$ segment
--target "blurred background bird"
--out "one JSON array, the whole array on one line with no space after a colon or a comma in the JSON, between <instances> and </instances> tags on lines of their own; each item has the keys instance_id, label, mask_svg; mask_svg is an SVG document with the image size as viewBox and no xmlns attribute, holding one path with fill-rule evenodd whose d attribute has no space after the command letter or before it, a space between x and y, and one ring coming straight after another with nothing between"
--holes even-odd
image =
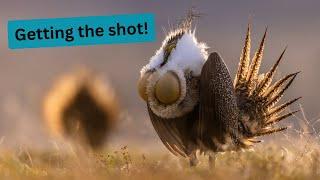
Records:
<instances>
[{"instance_id":1,"label":"blurred background bird","mask_svg":"<svg viewBox=\"0 0 320 180\"><path fill-rule=\"evenodd\" d=\"M259 46L251 60L250 54L251 40L250 36L251 28L249 24L243 51L240 58L239 68L233 83L229 71L219 54L215 52L208 55L206 44L198 42L192 29L192 21L198 15L191 10L185 20L181 23L167 35L160 48L147 65L142 68L138 88L141 98L146 101L149 114L153 126L164 145L174 154L189 158L191 167L197 164L197 151L209 155L209 164L214 165L214 153L223 151L236 150L250 147L255 143L261 142L255 137L281 131L287 127L276 128L274 124L294 114L296 111L280 115L290 104L296 102L299 98L294 99L277 107L275 105L294 80L298 73L290 74L271 85L272 80L285 51L281 55L269 71L264 74L258 74L263 55L267 29Z\"/></svg>"},{"instance_id":2,"label":"blurred background bird","mask_svg":"<svg viewBox=\"0 0 320 180\"><path fill-rule=\"evenodd\" d=\"M105 83L92 72L85 68L78 68L76 71L63 75L54 82L51 90L47 94L44 100L44 104L43 108L44 112L44 116L48 126L53 134L64 137L76 143L94 150L99 149L104 145L106 139L113 129L118 117L118 102L113 91L109 85Z\"/></svg>"}]
</instances>

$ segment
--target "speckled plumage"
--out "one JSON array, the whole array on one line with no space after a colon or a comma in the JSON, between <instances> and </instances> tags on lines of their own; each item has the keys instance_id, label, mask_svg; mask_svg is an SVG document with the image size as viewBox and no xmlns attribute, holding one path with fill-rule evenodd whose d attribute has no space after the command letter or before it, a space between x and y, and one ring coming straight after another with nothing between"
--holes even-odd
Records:
<instances>
[{"instance_id":1,"label":"speckled plumage","mask_svg":"<svg viewBox=\"0 0 320 180\"><path fill-rule=\"evenodd\" d=\"M273 124L290 116L296 112L291 112L284 115L279 115L287 107L298 100L299 98L294 99L277 107L274 106L292 83L297 73L290 74L278 81L273 85L271 85L274 74L282 58L284 53L282 53L278 60L266 74L259 74L259 69L262 61L267 31L265 32L259 47L252 60L250 60L250 48L251 44L250 31L249 25L246 37L245 44L241 54L238 72L233 83L226 65L217 52L211 53L203 65L200 63L201 72L199 76L192 72L192 69L188 69L191 65L179 66L188 68L172 70L179 78L183 92L194 92L199 93L198 96L185 96L174 104L175 106L162 104L158 106L170 109L171 117L157 110L156 99L152 90L158 78L150 77L147 89L148 100L147 101L148 110L151 121L156 131L164 145L174 154L189 158L191 165L195 165L197 161L196 150L209 155L211 161L213 152L233 150L250 147L255 143L259 142L255 137L280 131L286 129L285 127L275 128ZM163 52L166 56L158 56L167 58L163 60L162 66L152 69L148 71L144 68L142 75L146 72L152 71L155 77L158 71L164 71L165 65L169 61L175 61L175 58L170 58L170 54L176 50L172 47L169 53ZM193 104L186 111L183 104L192 98ZM175 43L179 43L180 37L176 39ZM195 62L186 59L186 63ZM187 83L193 81L193 86ZM178 32L183 30L174 30Z\"/></svg>"}]
</instances>

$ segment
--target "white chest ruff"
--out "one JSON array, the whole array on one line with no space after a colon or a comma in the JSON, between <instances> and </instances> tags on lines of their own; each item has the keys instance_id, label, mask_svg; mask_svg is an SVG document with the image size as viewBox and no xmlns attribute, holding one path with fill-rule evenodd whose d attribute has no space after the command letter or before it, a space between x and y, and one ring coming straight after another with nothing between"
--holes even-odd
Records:
<instances>
[{"instance_id":1,"label":"white chest ruff","mask_svg":"<svg viewBox=\"0 0 320 180\"><path fill-rule=\"evenodd\" d=\"M148 104L152 111L158 116L165 118L173 118L180 117L192 111L198 103L199 99L198 77L200 76L202 68L208 56L207 50L207 46L203 43L198 42L195 36L195 32L188 31L179 39L175 47L172 51L165 64L163 66L164 58L164 50L167 40L171 36L168 35L162 46L150 60L148 64L142 68L141 73L142 77L146 72L150 71L154 72L153 73L148 80L146 91L148 98ZM178 100L174 103L169 105L165 105L159 102L155 96L155 85L162 75L169 71L173 71L178 77L180 82L180 96Z\"/></svg>"}]
</instances>

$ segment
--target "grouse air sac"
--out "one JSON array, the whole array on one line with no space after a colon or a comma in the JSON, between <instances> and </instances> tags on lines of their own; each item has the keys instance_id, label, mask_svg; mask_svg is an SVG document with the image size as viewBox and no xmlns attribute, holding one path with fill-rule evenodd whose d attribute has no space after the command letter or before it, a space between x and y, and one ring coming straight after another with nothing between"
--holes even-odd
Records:
<instances>
[{"instance_id":1,"label":"grouse air sac","mask_svg":"<svg viewBox=\"0 0 320 180\"><path fill-rule=\"evenodd\" d=\"M266 30L258 48L251 59L250 57L251 41L250 37L251 29L249 24L245 41L240 59L238 71L233 82L227 67L218 52L208 53L206 44L197 40L191 25L193 18L190 14L183 23L167 35L160 48L151 59L149 63L142 68L138 88L140 96L145 100L152 124L164 145L174 154L189 158L191 165L195 165L197 161L196 153L198 150L209 155L209 160L213 159L212 155L217 152L247 148L260 141L255 137L281 131L287 127L275 127L276 123L290 116L296 112L282 113L288 106L300 98L296 98L279 106L275 106L296 77L298 73L293 73L286 76L272 84L272 80L285 51L280 56L267 73L259 74L260 65L262 61L267 32Z\"/></svg>"}]
</instances>

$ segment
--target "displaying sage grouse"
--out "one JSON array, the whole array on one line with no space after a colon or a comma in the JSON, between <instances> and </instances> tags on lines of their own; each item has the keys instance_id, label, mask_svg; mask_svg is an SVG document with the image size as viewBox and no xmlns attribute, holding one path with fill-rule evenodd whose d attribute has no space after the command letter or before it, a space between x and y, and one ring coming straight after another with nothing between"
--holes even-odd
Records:
<instances>
[{"instance_id":1,"label":"displaying sage grouse","mask_svg":"<svg viewBox=\"0 0 320 180\"><path fill-rule=\"evenodd\" d=\"M284 50L276 62L267 73L259 74L259 68L262 60L267 30L259 46L251 60L250 53L250 24L248 28L237 73L233 84L225 63L218 53L214 52L208 55L206 45L198 42L195 36L195 31L191 31L191 22L190 17L176 29L170 32L163 42L161 47L151 59L149 63L142 68L138 88L140 96L146 101L149 114L152 123L163 144L174 154L189 158L192 166L198 162L196 155L197 150L208 155L210 164L212 163L214 153L217 152L247 148L260 141L255 137L285 130L287 127L275 127L276 123L296 113L296 111L285 114L281 113L291 104L295 102L300 98L294 99L279 106L275 106L296 77L298 73L289 74L278 81L272 84L272 80L285 51Z\"/></svg>"},{"instance_id":2,"label":"displaying sage grouse","mask_svg":"<svg viewBox=\"0 0 320 180\"><path fill-rule=\"evenodd\" d=\"M64 75L56 81L44 100L44 113L46 121L51 131L56 135L65 137L83 146L95 149L102 147L107 137L113 128L117 118L118 104L114 94L110 87L91 72L85 69L83 69Z\"/></svg>"}]
</instances>

